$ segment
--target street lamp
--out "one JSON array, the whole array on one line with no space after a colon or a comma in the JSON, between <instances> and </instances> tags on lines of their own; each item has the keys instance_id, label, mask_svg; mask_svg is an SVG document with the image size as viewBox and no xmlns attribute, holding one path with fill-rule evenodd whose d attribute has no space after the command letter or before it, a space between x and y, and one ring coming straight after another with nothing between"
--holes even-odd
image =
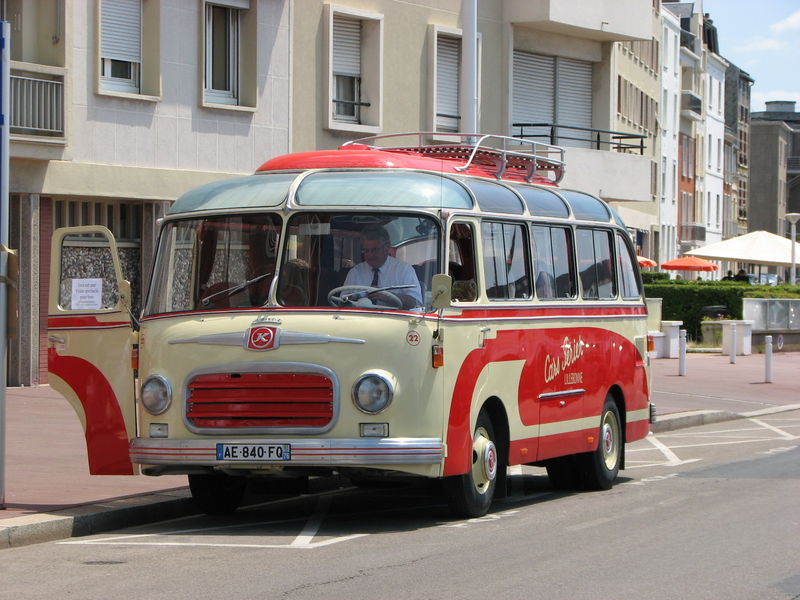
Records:
<instances>
[{"instance_id":1,"label":"street lamp","mask_svg":"<svg viewBox=\"0 0 800 600\"><path fill-rule=\"evenodd\" d=\"M787 213L785 216L790 224L791 253L790 285L796 285L796 225L800 217L800 213Z\"/></svg>"}]
</instances>

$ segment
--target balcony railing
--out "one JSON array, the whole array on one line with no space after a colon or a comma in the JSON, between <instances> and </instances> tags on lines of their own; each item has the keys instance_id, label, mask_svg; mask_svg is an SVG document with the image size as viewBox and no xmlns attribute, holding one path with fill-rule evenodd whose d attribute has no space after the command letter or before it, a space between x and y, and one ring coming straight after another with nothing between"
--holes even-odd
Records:
<instances>
[{"instance_id":1,"label":"balcony railing","mask_svg":"<svg viewBox=\"0 0 800 600\"><path fill-rule=\"evenodd\" d=\"M800 156L790 156L787 160L787 172L790 174L800 174Z\"/></svg>"},{"instance_id":2,"label":"balcony railing","mask_svg":"<svg viewBox=\"0 0 800 600\"><path fill-rule=\"evenodd\" d=\"M644 142L648 136L640 134L574 126L569 126L550 123L513 123L512 128L520 130L513 137L524 139L546 138L551 145L588 147L598 150L605 149L620 152L627 152L634 151L643 156L645 148Z\"/></svg>"},{"instance_id":3,"label":"balcony railing","mask_svg":"<svg viewBox=\"0 0 800 600\"><path fill-rule=\"evenodd\" d=\"M26 73L12 73L10 80L11 95L10 100L10 133L19 135L59 137L64 137L64 86L63 77Z\"/></svg>"},{"instance_id":4,"label":"balcony railing","mask_svg":"<svg viewBox=\"0 0 800 600\"><path fill-rule=\"evenodd\" d=\"M688 116L693 116L696 118L702 118L702 99L692 91L684 90L681 93L681 111L683 115L687 111L694 114L692 115L685 115Z\"/></svg>"},{"instance_id":5,"label":"balcony railing","mask_svg":"<svg viewBox=\"0 0 800 600\"><path fill-rule=\"evenodd\" d=\"M701 224L683 224L679 226L679 238L682 243L699 242L706 242L706 227Z\"/></svg>"}]
</instances>

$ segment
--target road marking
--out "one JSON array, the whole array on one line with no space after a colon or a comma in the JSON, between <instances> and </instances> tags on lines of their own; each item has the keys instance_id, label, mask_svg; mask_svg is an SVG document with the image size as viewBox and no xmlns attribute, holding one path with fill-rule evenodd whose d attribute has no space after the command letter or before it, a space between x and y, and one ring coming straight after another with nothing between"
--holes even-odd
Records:
<instances>
[{"instance_id":1,"label":"road marking","mask_svg":"<svg viewBox=\"0 0 800 600\"><path fill-rule=\"evenodd\" d=\"M290 544L220 543L180 541L176 542L158 541L148 541L143 538L163 538L169 536L230 530L246 527L250 529L261 526L285 524L304 520L300 518L294 518L248 523L236 524L152 533L115 536L99 539L56 542L65 545L149 546L180 547L210 547L233 548L274 549L313 549L366 536L370 534L357 534L335 537L327 540L316 542L312 541L318 532L328 511L331 501L330 496L323 496L318 501L314 512L301 531Z\"/></svg>"},{"instance_id":2,"label":"road marking","mask_svg":"<svg viewBox=\"0 0 800 600\"><path fill-rule=\"evenodd\" d=\"M783 439L792 440L798 439L798 437L771 425L765 422L755 418L751 418L749 421L759 425L776 433L780 435Z\"/></svg>"},{"instance_id":3,"label":"road marking","mask_svg":"<svg viewBox=\"0 0 800 600\"><path fill-rule=\"evenodd\" d=\"M700 459L693 459L689 461L682 461L669 447L664 444L653 435L650 435L645 438L654 446L666 457L667 461L666 463L661 463L665 466L676 466L690 462L695 462Z\"/></svg>"}]
</instances>

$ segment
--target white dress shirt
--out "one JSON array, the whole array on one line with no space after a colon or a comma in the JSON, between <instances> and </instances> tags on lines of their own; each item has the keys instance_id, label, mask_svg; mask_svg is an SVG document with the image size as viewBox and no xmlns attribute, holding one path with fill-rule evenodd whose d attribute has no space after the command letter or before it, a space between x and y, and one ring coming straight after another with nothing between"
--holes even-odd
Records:
<instances>
[{"instance_id":1,"label":"white dress shirt","mask_svg":"<svg viewBox=\"0 0 800 600\"><path fill-rule=\"evenodd\" d=\"M411 285L415 286L396 290L400 294L404 294L413 298L421 305L422 299L420 283L412 266L389 255L379 271L378 287L385 287L397 285ZM374 274L373 269L367 262L361 262L350 269L343 284L352 285L371 286ZM387 290L391 292L395 290Z\"/></svg>"}]
</instances>

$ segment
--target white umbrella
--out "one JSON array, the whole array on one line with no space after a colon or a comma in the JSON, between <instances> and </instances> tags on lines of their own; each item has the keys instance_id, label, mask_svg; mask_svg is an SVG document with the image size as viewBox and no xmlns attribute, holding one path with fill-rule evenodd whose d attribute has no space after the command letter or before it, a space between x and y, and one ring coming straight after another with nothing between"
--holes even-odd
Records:
<instances>
[{"instance_id":1,"label":"white umbrella","mask_svg":"<svg viewBox=\"0 0 800 600\"><path fill-rule=\"evenodd\" d=\"M791 266L791 240L765 231L755 231L747 234L704 246L688 252L685 254L708 259L751 263L767 265ZM800 259L800 243L795 243L795 256Z\"/></svg>"}]
</instances>

